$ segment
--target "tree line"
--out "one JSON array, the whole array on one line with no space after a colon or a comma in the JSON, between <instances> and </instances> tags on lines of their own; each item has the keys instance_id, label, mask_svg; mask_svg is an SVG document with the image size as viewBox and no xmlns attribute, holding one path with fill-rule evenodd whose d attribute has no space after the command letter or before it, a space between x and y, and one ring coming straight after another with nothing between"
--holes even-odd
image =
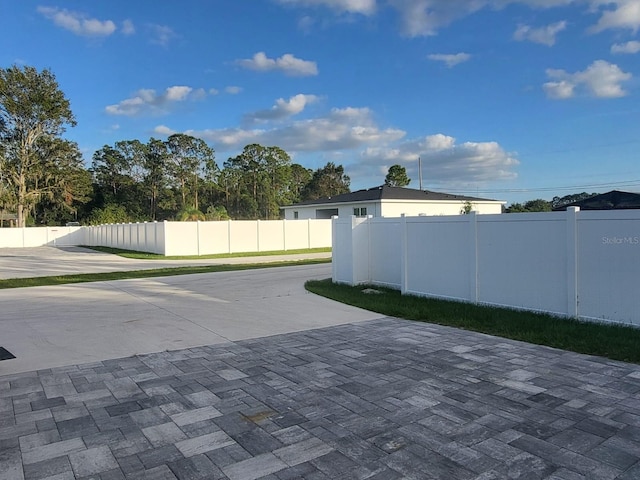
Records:
<instances>
[{"instance_id":1,"label":"tree line","mask_svg":"<svg viewBox=\"0 0 640 480\"><path fill-rule=\"evenodd\" d=\"M163 140L152 138L145 142L136 139L119 141L112 145L105 145L93 154L90 167L86 167L77 144L62 137L67 127L77 125L69 101L60 89L53 73L48 70L38 71L32 67L12 67L0 70L0 214L15 214L17 226L63 224L72 220L92 224L173 219L178 220L215 219L274 219L280 217L280 206L350 192L350 181L342 166L330 162L315 171L293 162L287 152L277 146L247 145L240 154L225 161L221 168L216 162L214 149L201 139L184 134L174 134Z\"/></svg>"}]
</instances>

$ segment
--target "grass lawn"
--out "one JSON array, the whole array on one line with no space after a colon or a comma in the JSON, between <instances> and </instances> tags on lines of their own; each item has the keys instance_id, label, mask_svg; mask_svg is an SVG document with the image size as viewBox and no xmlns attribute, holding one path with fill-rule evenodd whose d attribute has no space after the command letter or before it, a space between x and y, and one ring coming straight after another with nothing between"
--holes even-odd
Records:
<instances>
[{"instance_id":1,"label":"grass lawn","mask_svg":"<svg viewBox=\"0 0 640 480\"><path fill-rule=\"evenodd\" d=\"M58 285L66 284L141 278L182 275L255 269L260 268L269 268L287 266L308 265L326 263L330 262L330 259L307 259L308 260L274 262L257 264L220 265L206 266L190 266L152 269L116 272L94 273L53 276L9 279L0 279L0 289Z\"/></svg>"},{"instance_id":2,"label":"grass lawn","mask_svg":"<svg viewBox=\"0 0 640 480\"><path fill-rule=\"evenodd\" d=\"M380 287L337 285L328 280L308 281L305 286L309 291L341 302L368 310L395 317L449 326L566 350L640 364L640 328L609 324L585 322L536 313L407 295L401 295L399 291ZM361 291L367 288L373 288L382 294L366 294Z\"/></svg>"},{"instance_id":3,"label":"grass lawn","mask_svg":"<svg viewBox=\"0 0 640 480\"><path fill-rule=\"evenodd\" d=\"M287 255L316 253L325 253L333 251L330 247L324 248L289 250L257 252L243 252L227 254L221 254L185 256L166 256L159 254L120 249L116 248L97 246L82 246L96 251L118 255L126 258L146 260L183 260L206 259L218 259L263 256Z\"/></svg>"}]
</instances>

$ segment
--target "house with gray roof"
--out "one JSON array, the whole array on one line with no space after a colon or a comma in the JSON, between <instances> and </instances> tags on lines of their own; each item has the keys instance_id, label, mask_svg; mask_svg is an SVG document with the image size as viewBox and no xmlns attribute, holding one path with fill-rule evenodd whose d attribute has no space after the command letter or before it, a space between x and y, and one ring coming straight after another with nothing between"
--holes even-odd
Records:
<instances>
[{"instance_id":1,"label":"house with gray roof","mask_svg":"<svg viewBox=\"0 0 640 480\"><path fill-rule=\"evenodd\" d=\"M382 185L377 187L366 189L344 194L307 201L288 206L281 207L284 212L284 218L288 220L299 219L328 219L336 215L340 217L349 216L399 217L403 214L410 216L459 215L469 208L480 214L500 214L506 202L502 201L437 192Z\"/></svg>"}]
</instances>

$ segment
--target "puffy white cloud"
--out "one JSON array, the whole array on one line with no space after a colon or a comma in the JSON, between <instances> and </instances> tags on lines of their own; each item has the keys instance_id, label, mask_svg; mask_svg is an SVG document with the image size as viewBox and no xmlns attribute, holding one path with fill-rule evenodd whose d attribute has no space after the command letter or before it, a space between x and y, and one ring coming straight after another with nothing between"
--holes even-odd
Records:
<instances>
[{"instance_id":1,"label":"puffy white cloud","mask_svg":"<svg viewBox=\"0 0 640 480\"><path fill-rule=\"evenodd\" d=\"M608 29L615 29L617 28L630 29L636 32L640 26L640 1L636 0L592 0L595 6L603 5L608 6L613 5L613 9L605 10L597 23L591 30L596 33Z\"/></svg>"},{"instance_id":2,"label":"puffy white cloud","mask_svg":"<svg viewBox=\"0 0 640 480\"><path fill-rule=\"evenodd\" d=\"M240 128L212 129L197 131L190 130L184 133L202 138L220 146L224 149L238 149L249 143L257 143L273 145L277 145L290 152L334 152L353 149L396 141L400 139L405 135L404 131L392 128L382 129L375 124L372 112L366 108L358 108L349 107L341 109L334 108L327 115L311 119L295 121L284 125L269 129L244 129Z\"/></svg>"},{"instance_id":3,"label":"puffy white cloud","mask_svg":"<svg viewBox=\"0 0 640 480\"><path fill-rule=\"evenodd\" d=\"M318 74L318 70L316 62L299 59L293 55L288 53L276 59L268 58L264 52L258 52L250 59L245 59L237 60L236 64L244 68L259 71L281 71L287 75L294 76L313 76Z\"/></svg>"},{"instance_id":4,"label":"puffy white cloud","mask_svg":"<svg viewBox=\"0 0 640 480\"><path fill-rule=\"evenodd\" d=\"M169 136L174 134L177 133L177 132L168 127L164 125L159 125L154 128L153 132L156 134L163 136Z\"/></svg>"},{"instance_id":5,"label":"puffy white cloud","mask_svg":"<svg viewBox=\"0 0 640 480\"><path fill-rule=\"evenodd\" d=\"M297 114L303 111L308 104L316 102L319 98L314 95L297 94L286 100L282 98L276 100L276 103L270 109L262 110L246 115L245 120L252 122L256 121L271 120L280 120Z\"/></svg>"},{"instance_id":6,"label":"puffy white cloud","mask_svg":"<svg viewBox=\"0 0 640 480\"><path fill-rule=\"evenodd\" d=\"M353 13L365 15L372 15L376 10L376 0L277 0L282 4L297 6L303 6L310 7L320 6L327 7L341 13Z\"/></svg>"},{"instance_id":7,"label":"puffy white cloud","mask_svg":"<svg viewBox=\"0 0 640 480\"><path fill-rule=\"evenodd\" d=\"M406 141L392 147L368 148L364 151L360 163L351 169L357 173L366 174L367 170L375 169L386 172L390 165L399 164L405 166L410 177L415 180L419 179L418 158L422 161L423 180L430 185L458 185L470 183L475 184L514 179L518 176L514 169L520 164L513 154L507 152L496 142L471 142L457 143L455 138L442 134L436 134L413 140Z\"/></svg>"},{"instance_id":8,"label":"puffy white cloud","mask_svg":"<svg viewBox=\"0 0 640 480\"><path fill-rule=\"evenodd\" d=\"M53 21L55 25L70 31L77 35L92 37L104 37L113 34L117 28L114 22L110 20L101 20L90 18L83 14L53 7L38 6L37 11L45 17Z\"/></svg>"},{"instance_id":9,"label":"puffy white cloud","mask_svg":"<svg viewBox=\"0 0 640 480\"><path fill-rule=\"evenodd\" d=\"M611 49L611 53L616 54L634 54L640 52L640 41L629 41L625 43L617 44L612 45Z\"/></svg>"},{"instance_id":10,"label":"puffy white cloud","mask_svg":"<svg viewBox=\"0 0 640 480\"><path fill-rule=\"evenodd\" d=\"M558 81L546 82L543 86L543 88L549 98L556 99L565 99L570 98L574 96L574 90L576 86L575 84L567 81ZM549 70L547 73L549 74Z\"/></svg>"},{"instance_id":11,"label":"puffy white cloud","mask_svg":"<svg viewBox=\"0 0 640 480\"><path fill-rule=\"evenodd\" d=\"M235 86L229 86L225 87L225 92L228 94L235 95L241 93L243 89L241 88L243 87Z\"/></svg>"},{"instance_id":12,"label":"puffy white cloud","mask_svg":"<svg viewBox=\"0 0 640 480\"><path fill-rule=\"evenodd\" d=\"M567 25L565 21L561 21L546 26L544 27L536 28L526 25L519 25L513 36L514 40L522 41L526 40L537 43L549 46L553 46L556 41L556 35L560 32L565 29Z\"/></svg>"},{"instance_id":13,"label":"puffy white cloud","mask_svg":"<svg viewBox=\"0 0 640 480\"><path fill-rule=\"evenodd\" d=\"M471 55L467 53L461 53L463 52L455 54L432 54L428 55L428 59L435 61L439 61L445 63L447 67L451 68L459 64L467 61L471 59Z\"/></svg>"},{"instance_id":14,"label":"puffy white cloud","mask_svg":"<svg viewBox=\"0 0 640 480\"><path fill-rule=\"evenodd\" d=\"M546 73L551 80L543 85L543 88L550 98L559 99L564 99L574 97L576 89L581 88L592 96L599 98L615 98L625 96L626 93L621 84L626 81L632 79L632 74L623 71L616 65L603 60L597 60L584 70L571 74L563 70L555 69L548 69Z\"/></svg>"},{"instance_id":15,"label":"puffy white cloud","mask_svg":"<svg viewBox=\"0 0 640 480\"><path fill-rule=\"evenodd\" d=\"M113 115L133 116L143 113L164 113L167 107L171 104L188 100L195 100L200 99L206 96L206 92L202 89L195 90L191 87L185 86L173 86L167 88L163 93L159 94L153 89L141 89L137 91L135 95L116 104L110 105L105 108L106 113Z\"/></svg>"}]
</instances>

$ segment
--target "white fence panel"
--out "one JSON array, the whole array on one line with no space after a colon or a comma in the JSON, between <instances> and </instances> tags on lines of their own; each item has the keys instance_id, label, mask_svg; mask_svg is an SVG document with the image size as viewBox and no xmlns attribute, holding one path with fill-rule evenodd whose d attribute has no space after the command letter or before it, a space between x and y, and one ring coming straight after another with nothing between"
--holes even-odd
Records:
<instances>
[{"instance_id":1,"label":"white fence panel","mask_svg":"<svg viewBox=\"0 0 640 480\"><path fill-rule=\"evenodd\" d=\"M468 299L469 291L469 279L471 275L469 254L472 247L469 236L469 217L457 215L445 217L411 217L406 219L406 283L404 291L408 293L437 296L460 299Z\"/></svg>"},{"instance_id":2,"label":"white fence panel","mask_svg":"<svg viewBox=\"0 0 640 480\"><path fill-rule=\"evenodd\" d=\"M290 247L291 249L298 248L325 248L331 246L332 238L332 224L330 220L322 219L307 219L308 231L306 236L308 244L308 247ZM305 236L301 236L301 241L304 241Z\"/></svg>"},{"instance_id":3,"label":"white fence panel","mask_svg":"<svg viewBox=\"0 0 640 480\"><path fill-rule=\"evenodd\" d=\"M623 322L640 324L640 211L636 210L608 212L587 211L581 212L577 222L578 239L577 243L578 273L578 302L581 315L597 319L612 319Z\"/></svg>"},{"instance_id":4,"label":"white fence panel","mask_svg":"<svg viewBox=\"0 0 640 480\"><path fill-rule=\"evenodd\" d=\"M257 252L259 248L258 241L258 230L256 221L229 221L230 235L230 243L232 247L232 253L237 252Z\"/></svg>"},{"instance_id":5,"label":"white fence panel","mask_svg":"<svg viewBox=\"0 0 640 480\"><path fill-rule=\"evenodd\" d=\"M640 273L640 210L581 212L575 207L566 212L499 215L471 215L442 217L414 217L363 219L333 219L333 279L337 282L353 284L366 283L396 285L400 276L401 292L547 312L567 316L627 323L640 326L640 296L638 292Z\"/></svg>"},{"instance_id":6,"label":"white fence panel","mask_svg":"<svg viewBox=\"0 0 640 480\"><path fill-rule=\"evenodd\" d=\"M259 252L284 250L285 244L283 220L273 220L271 221L257 221L258 247Z\"/></svg>"},{"instance_id":7,"label":"white fence panel","mask_svg":"<svg viewBox=\"0 0 640 480\"><path fill-rule=\"evenodd\" d=\"M402 247L401 218L394 218L393 221L380 221L380 218L372 218L370 221L370 250L369 254L375 261L370 262L371 278L376 279L376 283L381 285L388 286L395 288L401 288L402 284Z\"/></svg>"},{"instance_id":8,"label":"white fence panel","mask_svg":"<svg viewBox=\"0 0 640 480\"><path fill-rule=\"evenodd\" d=\"M200 255L224 254L230 252L229 233L229 222L222 221L202 222L200 224L199 232L201 245L200 246Z\"/></svg>"},{"instance_id":9,"label":"white fence panel","mask_svg":"<svg viewBox=\"0 0 640 480\"><path fill-rule=\"evenodd\" d=\"M563 314L567 314L567 267L566 212L548 212L544 213L522 213L515 216L505 215L477 216L477 263L478 301L488 303Z\"/></svg>"},{"instance_id":10,"label":"white fence panel","mask_svg":"<svg viewBox=\"0 0 640 480\"><path fill-rule=\"evenodd\" d=\"M325 226L329 224L329 239L324 239L320 238L316 239L316 234L319 238L321 236L312 231L315 220L283 220L284 240L285 244L283 249L290 250L313 248L311 245L314 241L320 243L324 246L331 246L331 226L330 221L325 220L321 220L320 224Z\"/></svg>"}]
</instances>

